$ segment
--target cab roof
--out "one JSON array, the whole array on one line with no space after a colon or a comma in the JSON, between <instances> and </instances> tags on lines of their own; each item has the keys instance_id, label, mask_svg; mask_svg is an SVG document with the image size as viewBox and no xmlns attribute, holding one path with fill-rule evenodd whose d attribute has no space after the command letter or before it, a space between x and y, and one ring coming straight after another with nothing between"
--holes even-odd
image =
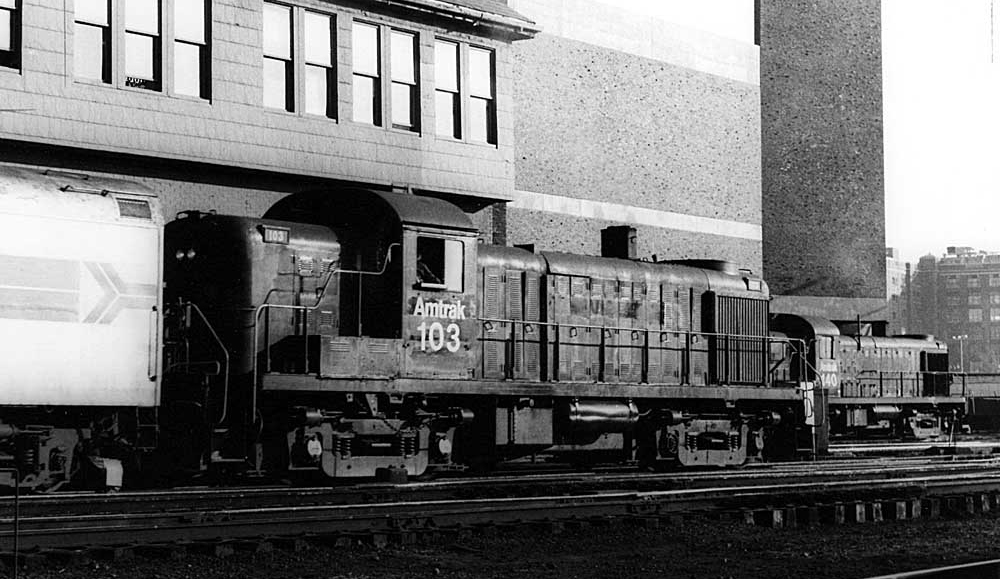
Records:
<instances>
[{"instance_id":1,"label":"cab roof","mask_svg":"<svg viewBox=\"0 0 1000 579\"><path fill-rule=\"evenodd\" d=\"M265 218L316 223L338 228L359 229L370 225L380 216L391 216L402 225L427 227L476 233L476 228L469 217L455 205L441 199L405 193L356 188L311 191L292 194L275 203L265 214Z\"/></svg>"}]
</instances>

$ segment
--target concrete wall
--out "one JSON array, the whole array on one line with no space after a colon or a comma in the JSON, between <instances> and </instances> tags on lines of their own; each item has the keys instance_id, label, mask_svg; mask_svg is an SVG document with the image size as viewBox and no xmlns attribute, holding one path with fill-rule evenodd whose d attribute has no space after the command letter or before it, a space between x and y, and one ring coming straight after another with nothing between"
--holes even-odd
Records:
<instances>
[{"instance_id":1,"label":"concrete wall","mask_svg":"<svg viewBox=\"0 0 1000 579\"><path fill-rule=\"evenodd\" d=\"M588 0L511 0L510 5L539 24L543 32L534 39L515 43L513 51L516 157L516 193L508 213L508 235L510 243L535 243L537 248L598 253L600 228L623 223L638 225L640 257L727 259L759 272L761 268L760 145L757 46L634 15Z\"/></svg>"},{"instance_id":2,"label":"concrete wall","mask_svg":"<svg viewBox=\"0 0 1000 579\"><path fill-rule=\"evenodd\" d=\"M764 275L775 293L802 296L831 296L849 298L885 298L883 139L880 0L759 0L762 118Z\"/></svg>"},{"instance_id":3,"label":"concrete wall","mask_svg":"<svg viewBox=\"0 0 1000 579\"><path fill-rule=\"evenodd\" d=\"M384 185L395 185L493 198L509 198L513 190L513 137L511 85L512 68L508 43L475 35L472 26L422 19L420 24L381 11L386 9L372 4L363 12L349 4L309 3L310 8L326 10L336 16L339 121L262 107L262 16L260 0L213 0L212 5L211 46L212 89L210 101L142 89L78 81L73 74L73 5L59 0L23 0L23 62L21 71L0 69L0 138L15 141L288 174ZM424 135L351 122L352 104L350 34L351 20L355 15L420 33L421 123ZM488 146L438 138L434 134L434 40L437 36L496 48L498 146Z\"/></svg>"}]
</instances>

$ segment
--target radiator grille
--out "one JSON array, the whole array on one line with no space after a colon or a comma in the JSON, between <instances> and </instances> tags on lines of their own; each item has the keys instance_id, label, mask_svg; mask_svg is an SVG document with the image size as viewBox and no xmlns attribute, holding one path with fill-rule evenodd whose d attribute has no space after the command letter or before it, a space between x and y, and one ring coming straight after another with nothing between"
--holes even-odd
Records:
<instances>
[{"instance_id":1,"label":"radiator grille","mask_svg":"<svg viewBox=\"0 0 1000 579\"><path fill-rule=\"evenodd\" d=\"M710 292L706 296L706 307L711 326L708 331L723 335L710 338L710 358L711 380L716 383L762 385L766 383L768 354L766 341L769 310L768 300L718 295Z\"/></svg>"}]
</instances>

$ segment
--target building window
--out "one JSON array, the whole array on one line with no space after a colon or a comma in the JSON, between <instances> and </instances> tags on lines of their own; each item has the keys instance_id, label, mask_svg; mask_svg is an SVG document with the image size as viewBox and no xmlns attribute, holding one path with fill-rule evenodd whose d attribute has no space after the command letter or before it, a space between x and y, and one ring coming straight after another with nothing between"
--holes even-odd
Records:
<instances>
[{"instance_id":1,"label":"building window","mask_svg":"<svg viewBox=\"0 0 1000 579\"><path fill-rule=\"evenodd\" d=\"M989 286L992 287L1000 287L1000 275L996 274L991 274L989 280Z\"/></svg>"},{"instance_id":2,"label":"building window","mask_svg":"<svg viewBox=\"0 0 1000 579\"><path fill-rule=\"evenodd\" d=\"M496 145L497 141L497 126L495 100L495 54L493 50L472 46L467 46L446 40L438 40L435 45L435 123L437 135L452 138Z\"/></svg>"},{"instance_id":3,"label":"building window","mask_svg":"<svg viewBox=\"0 0 1000 579\"><path fill-rule=\"evenodd\" d=\"M950 275L945 278L945 287L947 288L954 289L959 287L958 280L957 276Z\"/></svg>"},{"instance_id":4,"label":"building window","mask_svg":"<svg viewBox=\"0 0 1000 579\"><path fill-rule=\"evenodd\" d=\"M264 106L268 107L294 111L294 85L292 53L292 32L291 7L269 3L264 3L263 24L263 43L264 65L263 74Z\"/></svg>"},{"instance_id":5,"label":"building window","mask_svg":"<svg viewBox=\"0 0 1000 579\"><path fill-rule=\"evenodd\" d=\"M112 45L109 0L75 0L74 52L74 72L77 77L111 84L111 53Z\"/></svg>"},{"instance_id":6,"label":"building window","mask_svg":"<svg viewBox=\"0 0 1000 579\"><path fill-rule=\"evenodd\" d=\"M301 110L308 114L336 118L336 74L334 66L334 17L330 15L273 3L265 2L263 26L263 103L265 107L284 110L290 112ZM296 98L297 83L303 94ZM295 49L297 39L301 40L301 49Z\"/></svg>"},{"instance_id":7,"label":"building window","mask_svg":"<svg viewBox=\"0 0 1000 579\"><path fill-rule=\"evenodd\" d=\"M209 99L211 85L209 44L210 32L209 3L204 0L125 0L121 3L104 0L75 0L73 43L74 49L73 57L74 75L79 79L155 91L165 91L164 70L172 70L169 90L175 94ZM163 15L169 15L174 20L172 37L164 37ZM166 61L165 43L172 43L171 62Z\"/></svg>"},{"instance_id":8,"label":"building window","mask_svg":"<svg viewBox=\"0 0 1000 579\"><path fill-rule=\"evenodd\" d=\"M1000 308L990 308L990 321L991 321L995 322L1000 321Z\"/></svg>"},{"instance_id":9,"label":"building window","mask_svg":"<svg viewBox=\"0 0 1000 579\"><path fill-rule=\"evenodd\" d=\"M0 67L13 68L20 68L20 13L18 9L18 0L0 0Z\"/></svg>"},{"instance_id":10,"label":"building window","mask_svg":"<svg viewBox=\"0 0 1000 579\"><path fill-rule=\"evenodd\" d=\"M967 301L968 305L981 305L981 296L979 295L969 295Z\"/></svg>"},{"instance_id":11,"label":"building window","mask_svg":"<svg viewBox=\"0 0 1000 579\"><path fill-rule=\"evenodd\" d=\"M945 297L945 305L950 306L957 306L961 304L961 300L959 296L953 295L949 295Z\"/></svg>"},{"instance_id":12,"label":"building window","mask_svg":"<svg viewBox=\"0 0 1000 579\"><path fill-rule=\"evenodd\" d=\"M391 30L390 36L391 115L393 127L413 131L419 130L417 119L419 119L417 67L417 38L415 34L396 30Z\"/></svg>"},{"instance_id":13,"label":"building window","mask_svg":"<svg viewBox=\"0 0 1000 579\"><path fill-rule=\"evenodd\" d=\"M161 90L161 75L162 45L160 41L160 8L158 0L125 0L125 82L127 86L153 90Z\"/></svg>"},{"instance_id":14,"label":"building window","mask_svg":"<svg viewBox=\"0 0 1000 579\"><path fill-rule=\"evenodd\" d=\"M990 326L990 337L992 341L996 341L1000 340L1000 326Z\"/></svg>"},{"instance_id":15,"label":"building window","mask_svg":"<svg viewBox=\"0 0 1000 579\"><path fill-rule=\"evenodd\" d=\"M354 21L352 33L353 71L353 120L358 122L381 126L381 93L380 66L381 62L380 33L378 26Z\"/></svg>"},{"instance_id":16,"label":"building window","mask_svg":"<svg viewBox=\"0 0 1000 579\"><path fill-rule=\"evenodd\" d=\"M967 277L967 287L972 288L976 288L980 287L979 277L975 275Z\"/></svg>"},{"instance_id":17,"label":"building window","mask_svg":"<svg viewBox=\"0 0 1000 579\"><path fill-rule=\"evenodd\" d=\"M336 118L336 103L335 94L336 78L333 54L333 18L329 15L306 11L304 19L305 27L305 97L304 107L306 113Z\"/></svg>"},{"instance_id":18,"label":"building window","mask_svg":"<svg viewBox=\"0 0 1000 579\"><path fill-rule=\"evenodd\" d=\"M475 47L469 47L469 137L472 141L496 144L496 125L494 99L494 82L495 77L493 51Z\"/></svg>"},{"instance_id":19,"label":"building window","mask_svg":"<svg viewBox=\"0 0 1000 579\"><path fill-rule=\"evenodd\" d=\"M438 135L457 139L461 139L461 113L459 87L459 44L452 42L438 40L435 44L435 117L436 131Z\"/></svg>"},{"instance_id":20,"label":"building window","mask_svg":"<svg viewBox=\"0 0 1000 579\"><path fill-rule=\"evenodd\" d=\"M208 35L206 24L208 20L205 0L174 0L174 81L174 91L179 94L206 99L210 99L210 61L207 41Z\"/></svg>"},{"instance_id":21,"label":"building window","mask_svg":"<svg viewBox=\"0 0 1000 579\"><path fill-rule=\"evenodd\" d=\"M990 303L993 304L1000 304L1000 294L991 294L990 297Z\"/></svg>"},{"instance_id":22,"label":"building window","mask_svg":"<svg viewBox=\"0 0 1000 579\"><path fill-rule=\"evenodd\" d=\"M981 322L983 318L983 314L982 309L976 308L968 310L968 318L969 322Z\"/></svg>"}]
</instances>

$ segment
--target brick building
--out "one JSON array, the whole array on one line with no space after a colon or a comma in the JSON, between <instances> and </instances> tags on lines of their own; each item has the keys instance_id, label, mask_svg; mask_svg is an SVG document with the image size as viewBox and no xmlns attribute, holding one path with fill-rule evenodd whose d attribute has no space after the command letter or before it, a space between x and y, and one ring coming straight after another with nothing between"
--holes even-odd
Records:
<instances>
[{"instance_id":1,"label":"brick building","mask_svg":"<svg viewBox=\"0 0 1000 579\"><path fill-rule=\"evenodd\" d=\"M5 0L0 5L0 161L110 174L143 182L158 191L169 211L196 209L257 216L288 191L347 183L458 199L475 218L488 239L494 236L492 205L511 199L514 186L513 84L511 44L535 33L534 24L502 3L488 0L264 3L236 0L81 0L68 4L46 0Z\"/></svg>"},{"instance_id":2,"label":"brick building","mask_svg":"<svg viewBox=\"0 0 1000 579\"><path fill-rule=\"evenodd\" d=\"M508 208L508 235L511 243L531 243L540 248L599 254L600 229L609 225L628 224L637 226L639 257L726 259L761 272L760 145L760 94L758 48L755 44L628 12L626 3L614 6L587 0L511 0L509 5L539 24L542 32L533 39L513 44L515 119L515 198Z\"/></svg>"},{"instance_id":3,"label":"brick building","mask_svg":"<svg viewBox=\"0 0 1000 579\"><path fill-rule=\"evenodd\" d=\"M932 255L922 257L912 278L912 300L911 308L914 331L932 334L949 342L952 369L973 372L1000 372L1000 253L980 251L967 247L948 247L945 255L939 258Z\"/></svg>"},{"instance_id":4,"label":"brick building","mask_svg":"<svg viewBox=\"0 0 1000 579\"><path fill-rule=\"evenodd\" d=\"M83 0L68 4L45 0L0 0L0 161L91 172L140 181L158 191L169 212L192 209L256 216L288 192L344 184L396 189L453 200L472 216L485 241L597 254L601 227L623 224L637 225L639 257L726 259L769 276L779 293L870 298L883 282L881 203L881 138L877 2L860 0L837 7L763 1L759 13L762 47L583 0L303 0L247 3L241 0ZM862 258L877 240L877 265Z\"/></svg>"},{"instance_id":5,"label":"brick building","mask_svg":"<svg viewBox=\"0 0 1000 579\"><path fill-rule=\"evenodd\" d=\"M759 0L762 100L763 228L764 275L778 295L772 309L821 315L834 319L886 319L881 30L881 4L879 0L820 1L792 0Z\"/></svg>"},{"instance_id":6,"label":"brick building","mask_svg":"<svg viewBox=\"0 0 1000 579\"><path fill-rule=\"evenodd\" d=\"M158 190L170 213L190 208L256 216L289 191L342 184L399 189L451 199L472 215L486 242L533 243L540 248L597 253L601 227L625 223L638 225L640 256L724 258L761 270L759 93L757 47L634 15L585 0L511 0L434 0L246 2L239 0L81 0L69 5L48 0L4 0L0 2L0 103L0 161L108 174L140 181Z\"/></svg>"}]
</instances>

